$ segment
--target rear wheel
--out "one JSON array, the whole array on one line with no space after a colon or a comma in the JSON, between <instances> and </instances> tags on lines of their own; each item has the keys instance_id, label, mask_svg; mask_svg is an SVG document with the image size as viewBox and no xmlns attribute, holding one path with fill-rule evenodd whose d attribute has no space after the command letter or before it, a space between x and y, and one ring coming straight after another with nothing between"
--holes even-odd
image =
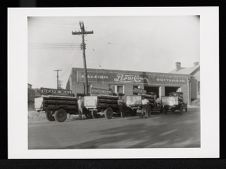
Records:
<instances>
[{"instance_id":1,"label":"rear wheel","mask_svg":"<svg viewBox=\"0 0 226 169\"><path fill-rule=\"evenodd\" d=\"M64 122L67 118L67 112L63 109L58 109L60 110L56 110L54 116L56 121L60 122Z\"/></svg>"},{"instance_id":2,"label":"rear wheel","mask_svg":"<svg viewBox=\"0 0 226 169\"><path fill-rule=\"evenodd\" d=\"M165 107L163 107L162 112L163 114L167 114L167 108Z\"/></svg>"},{"instance_id":3,"label":"rear wheel","mask_svg":"<svg viewBox=\"0 0 226 169\"><path fill-rule=\"evenodd\" d=\"M183 107L181 105L179 110L182 115L183 112Z\"/></svg>"},{"instance_id":4,"label":"rear wheel","mask_svg":"<svg viewBox=\"0 0 226 169\"><path fill-rule=\"evenodd\" d=\"M87 119L91 119L92 118L92 114L88 109L84 108L83 107L83 112L85 116Z\"/></svg>"},{"instance_id":5,"label":"rear wheel","mask_svg":"<svg viewBox=\"0 0 226 169\"><path fill-rule=\"evenodd\" d=\"M46 110L46 117L48 121L55 121L55 119L53 115L53 111L48 110L47 112Z\"/></svg>"},{"instance_id":6,"label":"rear wheel","mask_svg":"<svg viewBox=\"0 0 226 169\"><path fill-rule=\"evenodd\" d=\"M104 112L105 116L107 119L111 119L113 115L113 111L112 108L108 107L110 108L105 109Z\"/></svg>"},{"instance_id":7,"label":"rear wheel","mask_svg":"<svg viewBox=\"0 0 226 169\"><path fill-rule=\"evenodd\" d=\"M92 119L92 115L91 112L85 112L85 117L88 119Z\"/></svg>"}]
</instances>

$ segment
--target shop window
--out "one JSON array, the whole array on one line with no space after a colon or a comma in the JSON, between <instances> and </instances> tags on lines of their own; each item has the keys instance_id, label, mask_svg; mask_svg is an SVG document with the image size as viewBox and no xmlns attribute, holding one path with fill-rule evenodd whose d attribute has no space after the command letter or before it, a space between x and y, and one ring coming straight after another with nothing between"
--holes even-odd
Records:
<instances>
[{"instance_id":1,"label":"shop window","mask_svg":"<svg viewBox=\"0 0 226 169\"><path fill-rule=\"evenodd\" d=\"M133 95L137 95L138 93L139 86L137 85L133 85Z\"/></svg>"},{"instance_id":2,"label":"shop window","mask_svg":"<svg viewBox=\"0 0 226 169\"><path fill-rule=\"evenodd\" d=\"M122 85L115 85L115 93L120 94L118 93L124 94L124 86Z\"/></svg>"},{"instance_id":3,"label":"shop window","mask_svg":"<svg viewBox=\"0 0 226 169\"><path fill-rule=\"evenodd\" d=\"M109 90L113 92L115 92L115 85L111 84L109 86Z\"/></svg>"}]
</instances>

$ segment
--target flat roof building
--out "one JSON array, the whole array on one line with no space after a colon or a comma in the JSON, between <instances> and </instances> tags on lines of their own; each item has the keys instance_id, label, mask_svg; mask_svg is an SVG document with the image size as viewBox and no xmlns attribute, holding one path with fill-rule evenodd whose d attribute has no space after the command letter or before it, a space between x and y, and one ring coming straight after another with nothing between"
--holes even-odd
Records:
<instances>
[{"instance_id":1,"label":"flat roof building","mask_svg":"<svg viewBox=\"0 0 226 169\"><path fill-rule=\"evenodd\" d=\"M147 91L147 93L152 92L156 93L157 97L167 96L170 92L174 92L178 91L183 92L184 101L190 105L191 99L191 76L188 74L166 73L149 72L135 71L117 70L103 69L92 69L88 68L87 72L89 87L95 87L110 90L117 94L121 93L126 95L130 95L137 94L136 92L138 88L143 89ZM72 68L71 73L66 86L66 89L72 90L75 95L84 94L85 88L85 83L84 68Z\"/></svg>"}]
</instances>

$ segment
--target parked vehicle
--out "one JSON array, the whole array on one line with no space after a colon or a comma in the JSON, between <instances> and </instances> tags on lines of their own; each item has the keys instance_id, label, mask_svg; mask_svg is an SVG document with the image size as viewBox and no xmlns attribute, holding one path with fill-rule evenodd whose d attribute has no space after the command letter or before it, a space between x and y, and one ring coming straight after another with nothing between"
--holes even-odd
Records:
<instances>
[{"instance_id":1,"label":"parked vehicle","mask_svg":"<svg viewBox=\"0 0 226 169\"><path fill-rule=\"evenodd\" d=\"M77 99L76 97L66 96L47 95L46 95L42 95L41 97L35 98L35 109L38 111L45 111L47 120L52 121L64 122L67 118L67 114L78 114L78 110Z\"/></svg>"},{"instance_id":2,"label":"parked vehicle","mask_svg":"<svg viewBox=\"0 0 226 169\"><path fill-rule=\"evenodd\" d=\"M85 96L84 99L84 105L86 109L88 109L92 116L93 117L104 116L108 119L111 119L114 113L117 114L119 113L118 101L119 97L118 96L106 95L99 95L95 96Z\"/></svg>"},{"instance_id":3,"label":"parked vehicle","mask_svg":"<svg viewBox=\"0 0 226 169\"><path fill-rule=\"evenodd\" d=\"M151 106L151 111L153 111L157 104L155 102L156 98L156 94L155 96L152 92L152 94L146 94L134 95L130 95L126 96L126 106L132 110L133 111L137 113L135 114L141 115L142 111L142 99L147 99L149 102L150 108Z\"/></svg>"},{"instance_id":4,"label":"parked vehicle","mask_svg":"<svg viewBox=\"0 0 226 169\"><path fill-rule=\"evenodd\" d=\"M178 111L182 113L184 109L185 112L187 112L187 105L188 104L184 103L183 98L183 93L181 92L173 92L168 95L170 96L165 96L161 99L162 101L163 111L165 114L169 111L174 112L174 111Z\"/></svg>"}]
</instances>

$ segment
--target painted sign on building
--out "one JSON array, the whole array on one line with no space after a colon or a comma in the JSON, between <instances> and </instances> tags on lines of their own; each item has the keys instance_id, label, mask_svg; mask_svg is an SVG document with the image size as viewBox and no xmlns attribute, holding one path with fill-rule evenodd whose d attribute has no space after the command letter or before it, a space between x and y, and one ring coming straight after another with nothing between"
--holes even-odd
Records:
<instances>
[{"instance_id":1,"label":"painted sign on building","mask_svg":"<svg viewBox=\"0 0 226 169\"><path fill-rule=\"evenodd\" d=\"M90 82L106 82L125 83L134 83L153 84L185 84L187 83L187 79L185 76L168 74L152 73L127 73L121 72L123 73L117 72L89 72L89 70L87 75L89 83ZM83 82L85 81L84 74L83 72L79 71L77 74L77 78L78 82Z\"/></svg>"},{"instance_id":2,"label":"painted sign on building","mask_svg":"<svg viewBox=\"0 0 226 169\"><path fill-rule=\"evenodd\" d=\"M101 94L106 95L112 95L113 93L113 91L105 89L99 88L97 88L91 87L91 93L90 91L91 95L97 95Z\"/></svg>"},{"instance_id":3,"label":"painted sign on building","mask_svg":"<svg viewBox=\"0 0 226 169\"><path fill-rule=\"evenodd\" d=\"M59 89L45 88L40 88L40 94L45 95L58 95L67 96L71 96L72 95L72 91L71 90Z\"/></svg>"},{"instance_id":4,"label":"painted sign on building","mask_svg":"<svg viewBox=\"0 0 226 169\"><path fill-rule=\"evenodd\" d=\"M148 78L143 77L139 75L133 74L128 74L118 73L114 79L113 81L116 82L125 82L140 83L145 83L145 80L147 83L148 79Z\"/></svg>"}]
</instances>

